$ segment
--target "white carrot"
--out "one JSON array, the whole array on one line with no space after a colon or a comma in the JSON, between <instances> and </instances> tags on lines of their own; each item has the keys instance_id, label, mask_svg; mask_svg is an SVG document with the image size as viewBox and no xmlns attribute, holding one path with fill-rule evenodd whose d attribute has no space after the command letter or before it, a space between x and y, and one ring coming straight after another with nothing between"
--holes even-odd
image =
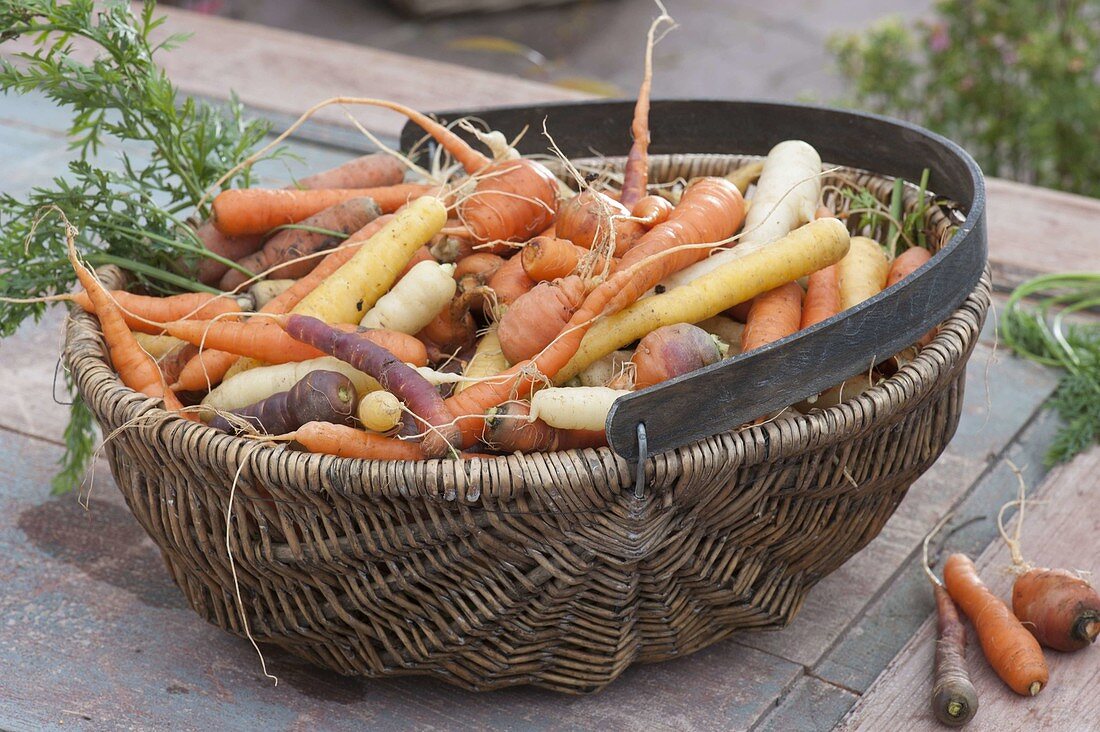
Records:
<instances>
[{"instance_id":1,"label":"white carrot","mask_svg":"<svg viewBox=\"0 0 1100 732\"><path fill-rule=\"evenodd\" d=\"M661 284L667 289L684 285L732 260L735 252L740 256L768 245L805 223L813 221L821 191L821 160L816 150L809 144L800 140L788 140L775 145L767 156L747 213L742 236L734 248L718 251L711 256L668 277Z\"/></svg>"},{"instance_id":2,"label":"white carrot","mask_svg":"<svg viewBox=\"0 0 1100 732\"><path fill-rule=\"evenodd\" d=\"M531 398L530 420L540 419L550 426L561 429L603 430L612 403L619 397L630 393L630 390L621 390L604 387L555 387L539 390Z\"/></svg>"},{"instance_id":3,"label":"white carrot","mask_svg":"<svg viewBox=\"0 0 1100 732\"><path fill-rule=\"evenodd\" d=\"M388 291L363 317L360 325L371 328L384 328L408 334L415 334L429 324L451 301L457 291L457 284L453 276L455 265L448 264L442 265L433 260L419 262Z\"/></svg>"}]
</instances>

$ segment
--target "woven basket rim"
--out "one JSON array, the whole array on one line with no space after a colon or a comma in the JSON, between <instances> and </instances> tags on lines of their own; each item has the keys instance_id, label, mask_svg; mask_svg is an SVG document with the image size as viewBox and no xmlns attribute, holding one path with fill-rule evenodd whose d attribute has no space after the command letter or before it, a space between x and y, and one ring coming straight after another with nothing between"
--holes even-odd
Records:
<instances>
[{"instance_id":1,"label":"woven basket rim","mask_svg":"<svg viewBox=\"0 0 1100 732\"><path fill-rule=\"evenodd\" d=\"M122 424L148 415L172 443L203 450L205 459L214 459L234 469L239 461L254 462L261 455L289 471L304 471L310 475L368 473L372 465L432 466L441 498L453 499L459 491L471 504L481 497L494 498L491 480L488 486L470 486L469 465L476 463L485 467L475 472L483 476L515 473L518 459L522 463L541 462L552 470L571 460L603 464L613 491L633 484L633 472L625 461L608 446L556 452L503 455L481 455L460 460L447 458L412 461L379 461L291 451L281 447L229 435L165 411L159 399L146 397L125 386L108 364L94 315L72 308L66 331L65 360L81 392L91 401L113 403L120 407ZM880 419L898 413L930 392L940 377L958 367L979 333L982 317L989 303L992 286L988 266L977 286L939 328L931 342L897 372L863 392L836 405L805 414L789 409L773 420L720 433L676 449L647 457L647 469L655 469L659 460L689 460L694 452L740 454L742 458L730 467L748 467L792 455L825 442L836 443L862 433ZM124 275L117 267L103 267L99 273L108 285L121 282ZM653 156L667 158L756 157L706 153ZM75 353L80 342L96 342L92 352ZM385 494L372 485L364 484L365 497ZM526 481L528 489L537 490L541 481ZM733 449L739 441L743 449Z\"/></svg>"}]
</instances>

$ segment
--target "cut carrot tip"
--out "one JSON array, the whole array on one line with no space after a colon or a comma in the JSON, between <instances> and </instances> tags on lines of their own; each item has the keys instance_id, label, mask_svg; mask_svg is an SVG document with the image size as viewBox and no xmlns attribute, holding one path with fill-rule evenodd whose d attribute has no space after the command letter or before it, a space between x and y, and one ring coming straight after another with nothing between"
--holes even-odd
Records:
<instances>
[{"instance_id":1,"label":"cut carrot tip","mask_svg":"<svg viewBox=\"0 0 1100 732\"><path fill-rule=\"evenodd\" d=\"M1039 681L1033 682L1029 688L1029 692L1031 696L1035 696L1040 692L1042 688L1042 684Z\"/></svg>"}]
</instances>

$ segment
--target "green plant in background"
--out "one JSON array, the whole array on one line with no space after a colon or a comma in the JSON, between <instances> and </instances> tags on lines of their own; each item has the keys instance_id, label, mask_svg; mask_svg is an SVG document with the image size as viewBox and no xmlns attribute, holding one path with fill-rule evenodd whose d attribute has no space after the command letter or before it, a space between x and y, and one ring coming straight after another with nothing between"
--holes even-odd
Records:
<instances>
[{"instance_id":1,"label":"green plant in background","mask_svg":"<svg viewBox=\"0 0 1100 732\"><path fill-rule=\"evenodd\" d=\"M1100 0L939 0L931 20L907 23L893 18L858 34L834 38L830 44L842 72L852 85L852 97L845 103L923 124L959 142L975 156L987 174L1013 178L1023 182L1100 197Z\"/></svg>"}]
</instances>

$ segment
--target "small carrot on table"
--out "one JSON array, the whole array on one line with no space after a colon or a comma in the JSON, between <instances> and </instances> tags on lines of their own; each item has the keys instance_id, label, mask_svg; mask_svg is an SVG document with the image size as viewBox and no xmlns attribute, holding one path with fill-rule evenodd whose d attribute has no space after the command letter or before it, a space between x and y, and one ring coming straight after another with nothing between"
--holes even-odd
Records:
<instances>
[{"instance_id":1,"label":"small carrot on table","mask_svg":"<svg viewBox=\"0 0 1100 732\"><path fill-rule=\"evenodd\" d=\"M980 641L984 654L995 672L1016 693L1027 696L1035 696L1046 686L1049 674L1040 646L1034 637L1020 622L1004 602L990 591L979 577L973 561L965 555L956 553L948 557L944 567L944 584L951 597L971 621Z\"/></svg>"},{"instance_id":2,"label":"small carrot on table","mask_svg":"<svg viewBox=\"0 0 1100 732\"><path fill-rule=\"evenodd\" d=\"M957 607L941 581L935 576L928 559L929 542L949 518L949 513L926 537L923 543L923 568L932 586L937 612L937 635L931 703L933 712L939 721L949 726L962 726L971 720L977 711L979 702L966 666L966 633L960 618Z\"/></svg>"},{"instance_id":3,"label":"small carrot on table","mask_svg":"<svg viewBox=\"0 0 1100 732\"><path fill-rule=\"evenodd\" d=\"M1020 535L1024 519L1026 486L1022 474L1015 466L1011 465L1019 483L1019 494L1017 499L1002 506L997 521L999 530L1010 550L1014 570L1017 574L1012 593L1012 608L1015 615L1042 645L1063 652L1070 652L1087 648L1100 634L1100 594L1080 575L1063 569L1035 567L1024 559L1021 549ZM1011 538L1004 527L1003 518L1005 510L1014 505L1019 507L1015 533Z\"/></svg>"}]
</instances>

